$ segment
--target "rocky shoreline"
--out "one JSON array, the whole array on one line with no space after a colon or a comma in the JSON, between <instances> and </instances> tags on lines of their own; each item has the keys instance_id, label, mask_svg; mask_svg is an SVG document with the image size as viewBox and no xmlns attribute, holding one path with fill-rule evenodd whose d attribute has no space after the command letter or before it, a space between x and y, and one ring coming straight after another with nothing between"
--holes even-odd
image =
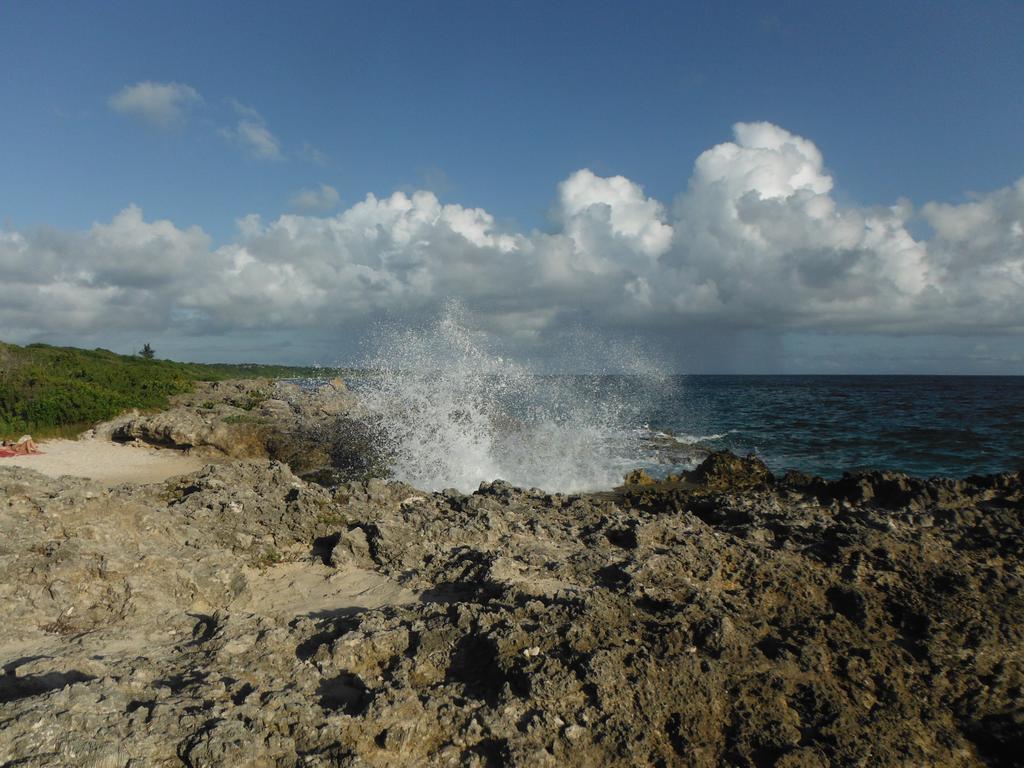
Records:
<instances>
[{"instance_id":1,"label":"rocky shoreline","mask_svg":"<svg viewBox=\"0 0 1024 768\"><path fill-rule=\"evenodd\" d=\"M616 491L579 495L548 494L490 482L473 494L429 493L374 477L378 458L363 453L367 436L343 421L352 402L340 383L317 392L238 382L209 386L162 414L130 415L100 428L96 434L206 452L213 462L197 473L161 484L114 487L0 466L0 766L729 765L747 766L1018 765L1024 751L1024 477L1019 473L959 480L920 480L882 471L830 481L793 474L774 478L759 461L714 453L695 472L660 483L636 472Z\"/></svg>"}]
</instances>

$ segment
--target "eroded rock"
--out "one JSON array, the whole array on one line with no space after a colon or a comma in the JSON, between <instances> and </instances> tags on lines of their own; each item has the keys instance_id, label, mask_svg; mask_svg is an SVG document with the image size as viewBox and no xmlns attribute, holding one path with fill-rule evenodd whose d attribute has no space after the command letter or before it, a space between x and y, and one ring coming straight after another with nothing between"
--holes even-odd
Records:
<instances>
[{"instance_id":1,"label":"eroded rock","mask_svg":"<svg viewBox=\"0 0 1024 768\"><path fill-rule=\"evenodd\" d=\"M1019 757L1024 679L1024 579L1020 548L1024 491L1019 474L948 482L872 472L832 482L790 475L777 481L755 460L718 455L688 477L636 482L604 494L560 496L489 482L474 494L432 493L378 480L340 484L331 490L304 481L281 461L229 461L161 486L106 488L67 478L55 481L22 469L0 468L0 724L0 764L35 765L781 765L1011 765Z\"/></svg>"}]
</instances>

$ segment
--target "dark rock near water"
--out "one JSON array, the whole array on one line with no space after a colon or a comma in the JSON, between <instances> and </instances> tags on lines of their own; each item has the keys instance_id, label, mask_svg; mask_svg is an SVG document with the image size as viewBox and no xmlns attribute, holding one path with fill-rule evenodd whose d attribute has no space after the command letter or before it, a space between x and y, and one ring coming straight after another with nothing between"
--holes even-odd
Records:
<instances>
[{"instance_id":1,"label":"dark rock near water","mask_svg":"<svg viewBox=\"0 0 1024 768\"><path fill-rule=\"evenodd\" d=\"M697 486L713 490L730 489L735 490L770 486L773 482L773 476L762 461L753 456L739 457L727 451L718 451L712 453L694 470L686 474L686 479Z\"/></svg>"},{"instance_id":2,"label":"dark rock near water","mask_svg":"<svg viewBox=\"0 0 1024 768\"><path fill-rule=\"evenodd\" d=\"M691 473L661 481L634 474L620 490L567 496L487 482L475 494L431 493L377 479L322 486L305 482L285 463L264 459L224 461L166 485L108 488L69 478L51 480L26 470L0 467L0 765L148 766L583 765L798 766L1019 765L1024 717L1024 485L1020 476L920 480L885 472L851 475L834 482L792 474L776 480L758 460L718 453Z\"/></svg>"}]
</instances>

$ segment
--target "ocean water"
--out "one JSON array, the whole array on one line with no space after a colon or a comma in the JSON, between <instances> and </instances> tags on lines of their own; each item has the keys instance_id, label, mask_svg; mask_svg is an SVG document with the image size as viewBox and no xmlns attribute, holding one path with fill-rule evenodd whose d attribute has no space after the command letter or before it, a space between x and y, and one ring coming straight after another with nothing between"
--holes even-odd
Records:
<instances>
[{"instance_id":1,"label":"ocean water","mask_svg":"<svg viewBox=\"0 0 1024 768\"><path fill-rule=\"evenodd\" d=\"M356 387L377 417L384 415L385 431L393 443L395 476L423 488L473 490L482 482L500 478L521 486L571 492L611 488L630 470L641 466L657 476L695 467L712 450L728 449L739 454L756 454L777 474L792 469L831 478L860 469L892 469L923 477L938 475L958 477L1024 469L1024 377L810 376L537 376L503 361L496 366L469 365L418 373L392 370L385 376L372 376Z\"/></svg>"},{"instance_id":2,"label":"ocean water","mask_svg":"<svg viewBox=\"0 0 1024 768\"><path fill-rule=\"evenodd\" d=\"M473 491L483 482L501 479L519 486L564 492L601 490L617 486L628 471L641 467L658 476L693 468L713 450L758 455L776 474L792 469L829 478L861 469L892 469L923 477L938 475L962 477L1024 468L1024 377L806 376L668 376L632 349L618 349L583 338L584 349L566 351L578 357L601 345L607 371L599 375L536 375L530 367L495 353L458 306L452 305L430 326L382 331L373 352L361 364L372 373L350 383L359 396L363 417L371 423L388 455L395 478L424 489Z\"/></svg>"},{"instance_id":3,"label":"ocean water","mask_svg":"<svg viewBox=\"0 0 1024 768\"><path fill-rule=\"evenodd\" d=\"M656 385L662 396L646 400L648 430L674 436L670 440L696 451L727 448L739 454L755 453L774 471L796 470L833 478L847 471L866 469L892 469L923 477L938 475L958 477L1024 469L1024 377L856 376L684 376ZM611 390L647 389L644 381L607 382ZM654 458L656 464L684 464L667 451Z\"/></svg>"}]
</instances>

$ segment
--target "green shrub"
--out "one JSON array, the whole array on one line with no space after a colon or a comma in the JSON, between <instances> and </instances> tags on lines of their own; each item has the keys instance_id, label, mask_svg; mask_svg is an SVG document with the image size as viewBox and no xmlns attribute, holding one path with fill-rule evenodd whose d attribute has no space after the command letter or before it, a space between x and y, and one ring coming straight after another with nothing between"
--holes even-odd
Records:
<instances>
[{"instance_id":1,"label":"green shrub","mask_svg":"<svg viewBox=\"0 0 1024 768\"><path fill-rule=\"evenodd\" d=\"M0 342L0 435L15 435L27 432L52 435L73 426L82 426L111 418L128 409L157 409L166 407L171 396L191 391L196 381L212 381L242 378L282 378L337 376L336 370L275 366L185 363L119 355L104 349L89 350L34 344L23 347Z\"/></svg>"}]
</instances>

